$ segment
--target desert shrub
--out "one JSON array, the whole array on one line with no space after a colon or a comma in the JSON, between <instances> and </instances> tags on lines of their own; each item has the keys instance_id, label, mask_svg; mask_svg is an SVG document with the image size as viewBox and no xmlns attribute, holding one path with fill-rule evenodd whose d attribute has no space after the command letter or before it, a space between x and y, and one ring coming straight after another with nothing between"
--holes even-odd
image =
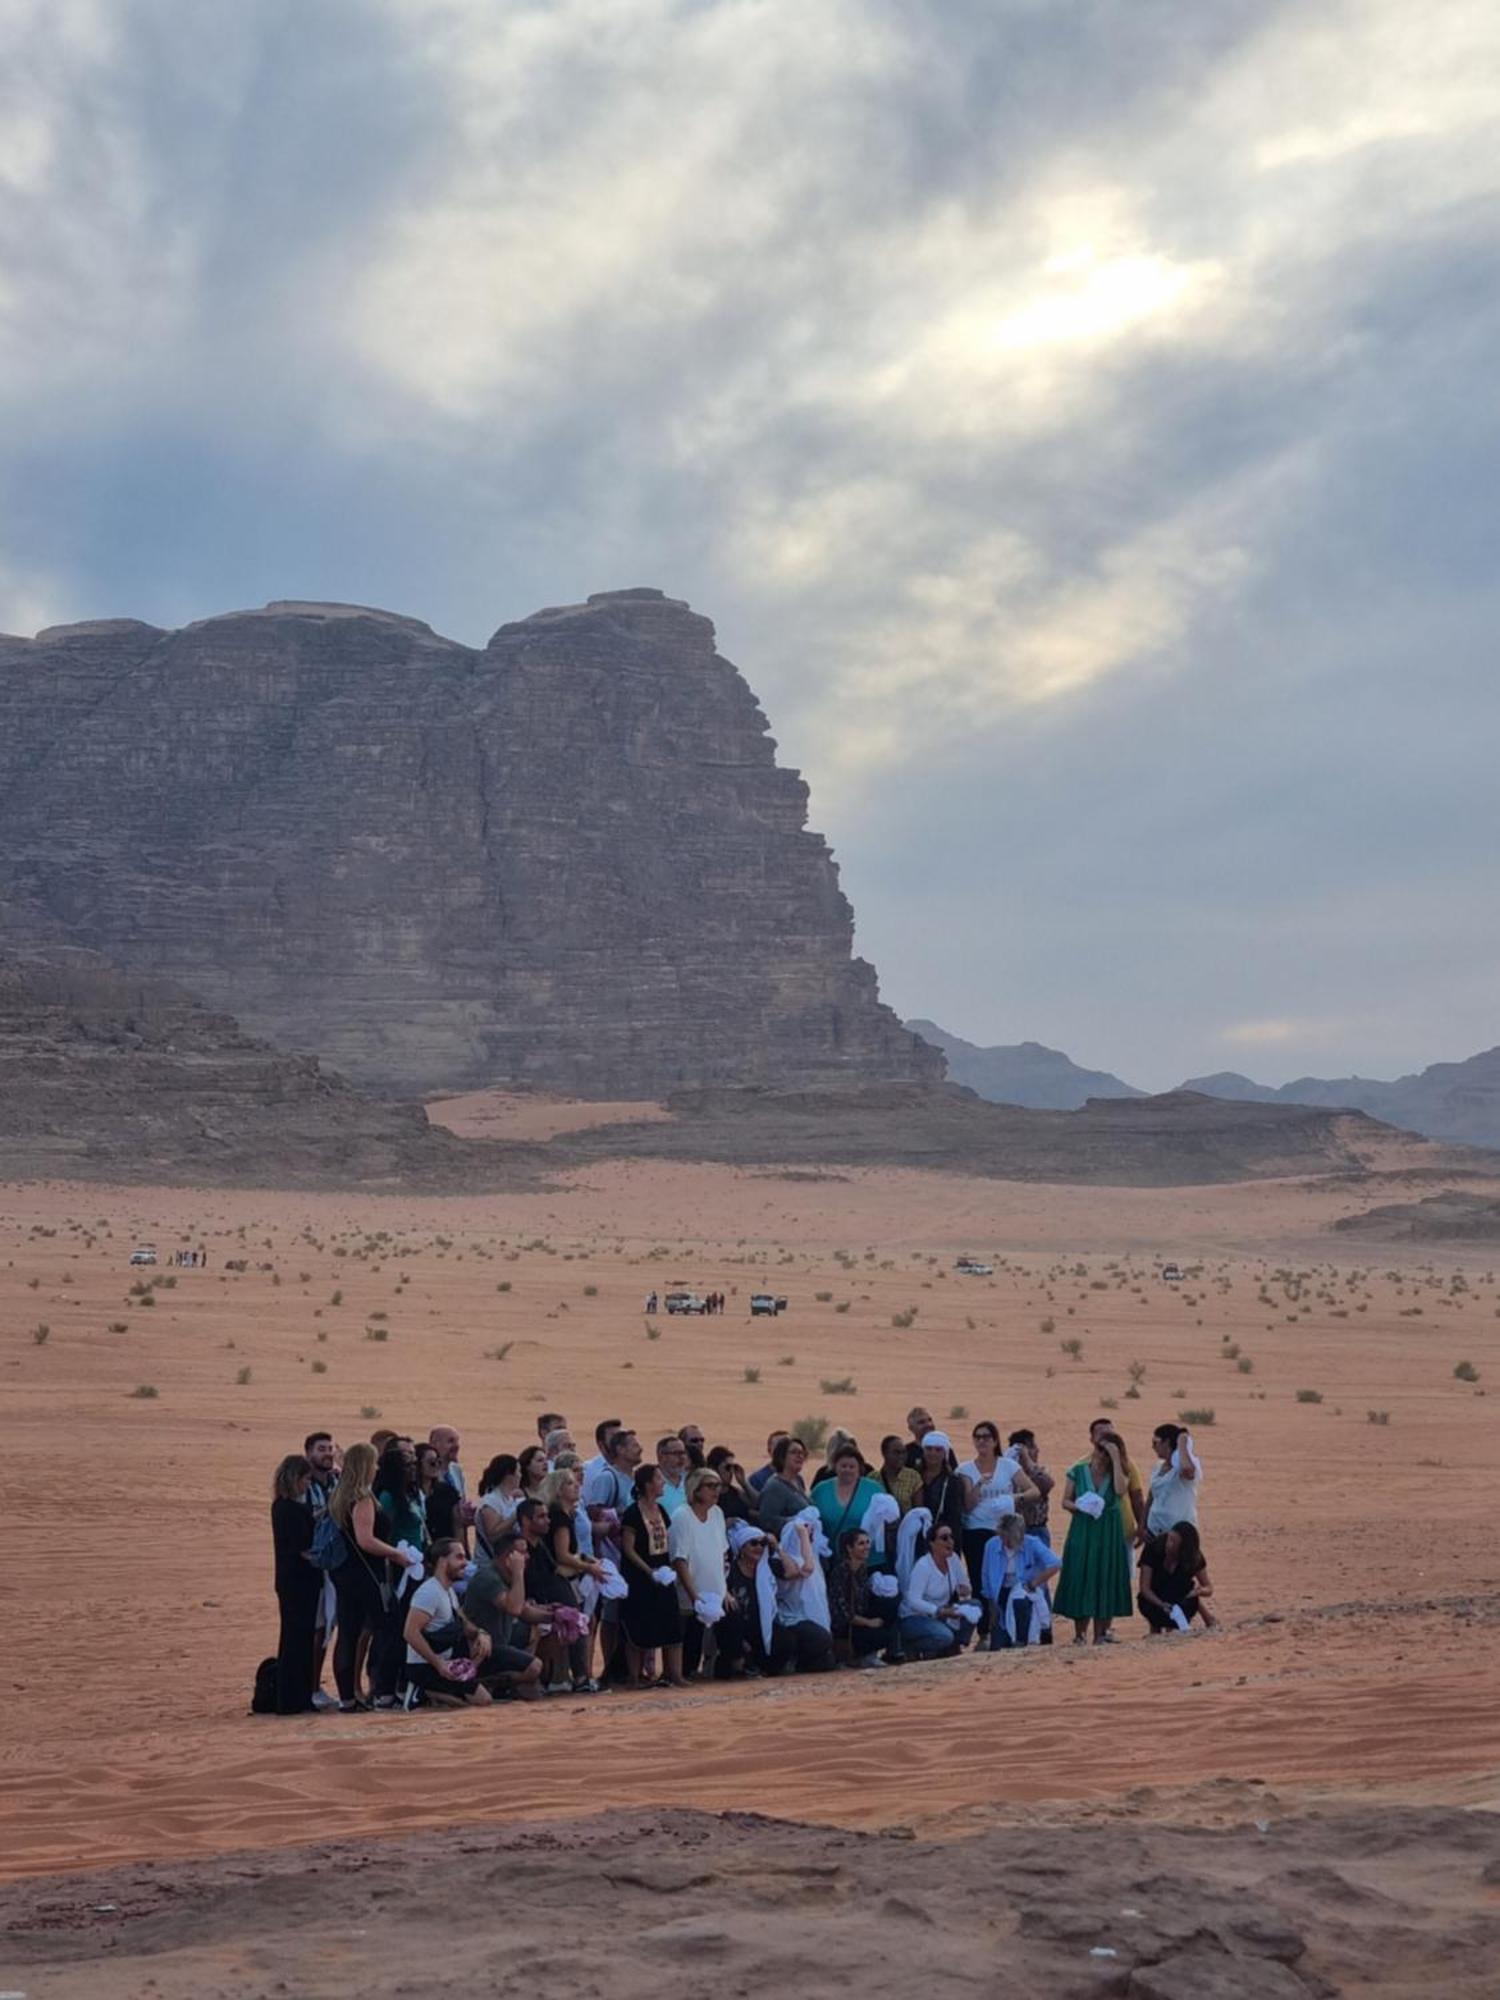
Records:
<instances>
[{"instance_id":1,"label":"desert shrub","mask_svg":"<svg viewBox=\"0 0 1500 2000\"><path fill-rule=\"evenodd\" d=\"M1130 1383L1137 1388L1147 1378L1147 1365L1137 1359L1128 1364L1127 1373Z\"/></svg>"},{"instance_id":2,"label":"desert shrub","mask_svg":"<svg viewBox=\"0 0 1500 2000\"><path fill-rule=\"evenodd\" d=\"M784 1367L790 1367L795 1365L797 1358L793 1355L784 1355L778 1358L778 1365Z\"/></svg>"},{"instance_id":3,"label":"desert shrub","mask_svg":"<svg viewBox=\"0 0 1500 2000\"><path fill-rule=\"evenodd\" d=\"M386 1321L389 1315L384 1311L372 1311L369 1315L370 1320L378 1323Z\"/></svg>"},{"instance_id":4,"label":"desert shrub","mask_svg":"<svg viewBox=\"0 0 1500 2000\"><path fill-rule=\"evenodd\" d=\"M1040 1323L1040 1331L1044 1334L1050 1334L1055 1332L1055 1318L1049 1316L1042 1319Z\"/></svg>"},{"instance_id":5,"label":"desert shrub","mask_svg":"<svg viewBox=\"0 0 1500 2000\"><path fill-rule=\"evenodd\" d=\"M1296 1401L1300 1404L1314 1405L1323 1403L1324 1398L1322 1392L1312 1389L1298 1389L1296 1393Z\"/></svg>"},{"instance_id":6,"label":"desert shrub","mask_svg":"<svg viewBox=\"0 0 1500 2000\"><path fill-rule=\"evenodd\" d=\"M128 1322L118 1321L108 1323L107 1331L111 1333L118 1334L128 1331Z\"/></svg>"},{"instance_id":7,"label":"desert shrub","mask_svg":"<svg viewBox=\"0 0 1500 2000\"><path fill-rule=\"evenodd\" d=\"M835 1304L835 1311L840 1314L844 1314L849 1311L851 1302L846 1300Z\"/></svg>"},{"instance_id":8,"label":"desert shrub","mask_svg":"<svg viewBox=\"0 0 1500 2000\"><path fill-rule=\"evenodd\" d=\"M598 1285L590 1284L583 1287L583 1295L590 1298L598 1296Z\"/></svg>"},{"instance_id":9,"label":"desert shrub","mask_svg":"<svg viewBox=\"0 0 1500 2000\"><path fill-rule=\"evenodd\" d=\"M1390 1422L1390 1412L1386 1410L1379 1410L1369 1409L1367 1413L1367 1423L1387 1428Z\"/></svg>"},{"instance_id":10,"label":"desert shrub","mask_svg":"<svg viewBox=\"0 0 1500 2000\"><path fill-rule=\"evenodd\" d=\"M1118 1403L1116 1399L1112 1398L1102 1398L1100 1402L1100 1407L1107 1410L1113 1410L1118 1407Z\"/></svg>"},{"instance_id":11,"label":"desert shrub","mask_svg":"<svg viewBox=\"0 0 1500 2000\"><path fill-rule=\"evenodd\" d=\"M1238 1356L1236 1364L1238 1372L1245 1376L1253 1372L1253 1359L1247 1355L1242 1354Z\"/></svg>"},{"instance_id":12,"label":"desert shrub","mask_svg":"<svg viewBox=\"0 0 1500 2000\"><path fill-rule=\"evenodd\" d=\"M646 1326L646 1336L649 1341L658 1341L661 1336L661 1329L659 1325L649 1321Z\"/></svg>"},{"instance_id":13,"label":"desert shrub","mask_svg":"<svg viewBox=\"0 0 1500 2000\"><path fill-rule=\"evenodd\" d=\"M365 1328L365 1340L380 1343L387 1342L389 1338L390 1328L383 1326L370 1325Z\"/></svg>"},{"instance_id":14,"label":"desert shrub","mask_svg":"<svg viewBox=\"0 0 1500 2000\"><path fill-rule=\"evenodd\" d=\"M1453 1371L1454 1378L1467 1383L1477 1382L1479 1378L1479 1371L1472 1362L1465 1360L1457 1364Z\"/></svg>"},{"instance_id":15,"label":"desert shrub","mask_svg":"<svg viewBox=\"0 0 1500 2000\"><path fill-rule=\"evenodd\" d=\"M1081 1339L1075 1336L1064 1340L1059 1343L1060 1351L1075 1361L1080 1360L1083 1350L1083 1343Z\"/></svg>"},{"instance_id":16,"label":"desert shrub","mask_svg":"<svg viewBox=\"0 0 1500 2000\"><path fill-rule=\"evenodd\" d=\"M509 1293L512 1289L512 1285L511 1281L499 1281L496 1286L497 1293Z\"/></svg>"},{"instance_id":17,"label":"desert shrub","mask_svg":"<svg viewBox=\"0 0 1500 2000\"><path fill-rule=\"evenodd\" d=\"M757 1384L761 1379L761 1368L747 1366L743 1371L743 1379L746 1384Z\"/></svg>"},{"instance_id":18,"label":"desert shrub","mask_svg":"<svg viewBox=\"0 0 1500 2000\"><path fill-rule=\"evenodd\" d=\"M236 1384L240 1386L248 1385L252 1379L252 1370L250 1366L244 1366L237 1371Z\"/></svg>"},{"instance_id":19,"label":"desert shrub","mask_svg":"<svg viewBox=\"0 0 1500 2000\"><path fill-rule=\"evenodd\" d=\"M967 1405L959 1404L951 1405L948 1415L950 1421L961 1421L967 1419L968 1415Z\"/></svg>"},{"instance_id":20,"label":"desert shrub","mask_svg":"<svg viewBox=\"0 0 1500 2000\"><path fill-rule=\"evenodd\" d=\"M820 1390L826 1395L857 1395L857 1385L854 1378L847 1376L843 1378L825 1378L820 1380Z\"/></svg>"},{"instance_id":21,"label":"desert shrub","mask_svg":"<svg viewBox=\"0 0 1500 2000\"><path fill-rule=\"evenodd\" d=\"M159 1392L155 1385L141 1384L131 1392L133 1399L150 1400L157 1399Z\"/></svg>"},{"instance_id":22,"label":"desert shrub","mask_svg":"<svg viewBox=\"0 0 1500 2000\"><path fill-rule=\"evenodd\" d=\"M904 1330L912 1327L918 1309L914 1306L901 1313L891 1315L891 1327Z\"/></svg>"},{"instance_id":23,"label":"desert shrub","mask_svg":"<svg viewBox=\"0 0 1500 2000\"><path fill-rule=\"evenodd\" d=\"M828 1303L832 1301L833 1295L831 1291L819 1291L814 1294L815 1302L824 1303Z\"/></svg>"},{"instance_id":24,"label":"desert shrub","mask_svg":"<svg viewBox=\"0 0 1500 2000\"><path fill-rule=\"evenodd\" d=\"M1193 1429L1207 1428L1214 1426L1216 1415L1214 1408L1180 1409L1177 1417L1181 1424Z\"/></svg>"},{"instance_id":25,"label":"desert shrub","mask_svg":"<svg viewBox=\"0 0 1500 2000\"><path fill-rule=\"evenodd\" d=\"M830 1423L825 1416L810 1416L799 1417L790 1427L791 1435L799 1440L810 1453L822 1450L825 1444Z\"/></svg>"},{"instance_id":26,"label":"desert shrub","mask_svg":"<svg viewBox=\"0 0 1500 2000\"><path fill-rule=\"evenodd\" d=\"M486 1351L485 1358L503 1362L507 1357L515 1344L513 1340L502 1343L496 1347Z\"/></svg>"},{"instance_id":27,"label":"desert shrub","mask_svg":"<svg viewBox=\"0 0 1500 2000\"><path fill-rule=\"evenodd\" d=\"M382 1412L379 1406L367 1404L361 1406L360 1413L361 1419L370 1420L379 1418Z\"/></svg>"},{"instance_id":28,"label":"desert shrub","mask_svg":"<svg viewBox=\"0 0 1500 2000\"><path fill-rule=\"evenodd\" d=\"M343 1293L341 1289L335 1289L330 1298L329 1303L336 1307L341 1305L343 1301Z\"/></svg>"},{"instance_id":29,"label":"desert shrub","mask_svg":"<svg viewBox=\"0 0 1500 2000\"><path fill-rule=\"evenodd\" d=\"M36 1345L44 1345L50 1336L50 1323L40 1322L32 1329L32 1336Z\"/></svg>"},{"instance_id":30,"label":"desert shrub","mask_svg":"<svg viewBox=\"0 0 1500 2000\"><path fill-rule=\"evenodd\" d=\"M317 1374L325 1374L329 1371L327 1362L320 1359L315 1359L310 1363L311 1372Z\"/></svg>"}]
</instances>

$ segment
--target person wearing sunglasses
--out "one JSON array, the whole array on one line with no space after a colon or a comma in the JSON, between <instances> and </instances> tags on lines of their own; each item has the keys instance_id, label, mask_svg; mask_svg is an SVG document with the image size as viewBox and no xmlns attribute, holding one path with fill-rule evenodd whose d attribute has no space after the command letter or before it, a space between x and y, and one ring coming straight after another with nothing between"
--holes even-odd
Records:
<instances>
[{"instance_id":1,"label":"person wearing sunglasses","mask_svg":"<svg viewBox=\"0 0 1500 2000\"><path fill-rule=\"evenodd\" d=\"M1016 1512L1019 1499L1037 1497L1037 1488L1016 1459L1002 1454L1000 1430L995 1422L983 1419L972 1427L973 1456L959 1465L958 1474L965 1495L961 1546L973 1591L980 1597L985 1556L1003 1518Z\"/></svg>"},{"instance_id":2,"label":"person wearing sunglasses","mask_svg":"<svg viewBox=\"0 0 1500 2000\"><path fill-rule=\"evenodd\" d=\"M954 1527L941 1521L934 1529L927 1552L914 1564L900 1603L900 1632L903 1651L909 1656L926 1659L950 1657L959 1653L972 1637L977 1623L977 1610L964 1561L958 1549Z\"/></svg>"}]
</instances>

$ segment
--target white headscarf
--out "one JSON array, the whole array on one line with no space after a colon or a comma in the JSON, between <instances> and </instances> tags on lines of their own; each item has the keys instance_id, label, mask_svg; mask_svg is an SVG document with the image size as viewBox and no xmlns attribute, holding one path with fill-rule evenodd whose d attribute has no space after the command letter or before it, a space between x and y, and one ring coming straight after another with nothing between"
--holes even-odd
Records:
<instances>
[{"instance_id":1,"label":"white headscarf","mask_svg":"<svg viewBox=\"0 0 1500 2000\"><path fill-rule=\"evenodd\" d=\"M861 1530L871 1536L873 1558L884 1557L887 1528L900 1520L900 1505L892 1495L881 1491L870 1502L861 1522Z\"/></svg>"},{"instance_id":2,"label":"white headscarf","mask_svg":"<svg viewBox=\"0 0 1500 2000\"><path fill-rule=\"evenodd\" d=\"M903 1595L906 1590L912 1570L918 1558L920 1540L931 1530L933 1517L929 1509L920 1506L911 1508L902 1520L897 1538L896 1571Z\"/></svg>"},{"instance_id":3,"label":"white headscarf","mask_svg":"<svg viewBox=\"0 0 1500 2000\"><path fill-rule=\"evenodd\" d=\"M776 1584L767 1559L762 1559L755 1572L757 1603L763 1648L769 1654L772 1646L777 1604ZM767 1542L768 1538L763 1531L744 1521L736 1520L728 1524L728 1537L732 1560L737 1558L744 1547L755 1541Z\"/></svg>"}]
</instances>

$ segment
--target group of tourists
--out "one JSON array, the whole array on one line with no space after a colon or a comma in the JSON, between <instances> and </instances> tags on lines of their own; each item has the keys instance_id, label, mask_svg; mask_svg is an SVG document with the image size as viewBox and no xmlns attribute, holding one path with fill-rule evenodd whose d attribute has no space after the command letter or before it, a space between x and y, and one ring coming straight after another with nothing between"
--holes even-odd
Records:
<instances>
[{"instance_id":1,"label":"group of tourists","mask_svg":"<svg viewBox=\"0 0 1500 2000\"><path fill-rule=\"evenodd\" d=\"M586 1460L560 1412L542 1413L535 1444L494 1456L472 1483L461 1464L459 1432L437 1425L422 1439L382 1429L342 1450L328 1431L314 1431L276 1470L271 1513L280 1626L278 1653L258 1674L255 1707L289 1713L518 1699L892 1665L1052 1642L1055 1619L1072 1623L1075 1644L1114 1644L1114 1624L1138 1609L1153 1635L1214 1625L1213 1590L1197 1527L1203 1468L1189 1431L1167 1422L1155 1430L1151 1476L1144 1482L1111 1418L1090 1425L1088 1451L1056 1482L1032 1430L974 1423L966 1457L920 1405L870 1460L848 1432L834 1430L818 1466L801 1437L773 1431L764 1465L748 1473L728 1445L706 1446L704 1429L690 1422L647 1447L620 1417L600 1420ZM1068 1525L1060 1555L1050 1533L1054 1497ZM336 1697L321 1688L330 1657Z\"/></svg>"}]
</instances>

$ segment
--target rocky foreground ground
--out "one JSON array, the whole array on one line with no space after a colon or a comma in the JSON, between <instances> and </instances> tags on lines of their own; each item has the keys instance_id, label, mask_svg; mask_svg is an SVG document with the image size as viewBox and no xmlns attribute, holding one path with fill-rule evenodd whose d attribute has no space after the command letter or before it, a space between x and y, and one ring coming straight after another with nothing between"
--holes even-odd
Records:
<instances>
[{"instance_id":1,"label":"rocky foreground ground","mask_svg":"<svg viewBox=\"0 0 1500 2000\"><path fill-rule=\"evenodd\" d=\"M1274 1794L1240 1786L1234 1825L1005 1825L952 1843L913 1838L906 1828L862 1834L744 1814L656 1811L245 1854L202 1864L149 1864L0 1890L0 1963L9 1986L35 2000L150 1995L152 2000L343 2000L501 1990L531 1966L539 1987L584 1999L651 2000L662 1991L886 1995L981 1993L1065 2000L1301 2000L1353 1992L1377 2000L1424 1994L1467 2000L1493 1996L1500 1951L1500 1815L1446 1808L1284 1812ZM901 1788L899 1746L893 1745L889 1784ZM495 1782L514 1779L497 1757Z\"/></svg>"}]
</instances>

